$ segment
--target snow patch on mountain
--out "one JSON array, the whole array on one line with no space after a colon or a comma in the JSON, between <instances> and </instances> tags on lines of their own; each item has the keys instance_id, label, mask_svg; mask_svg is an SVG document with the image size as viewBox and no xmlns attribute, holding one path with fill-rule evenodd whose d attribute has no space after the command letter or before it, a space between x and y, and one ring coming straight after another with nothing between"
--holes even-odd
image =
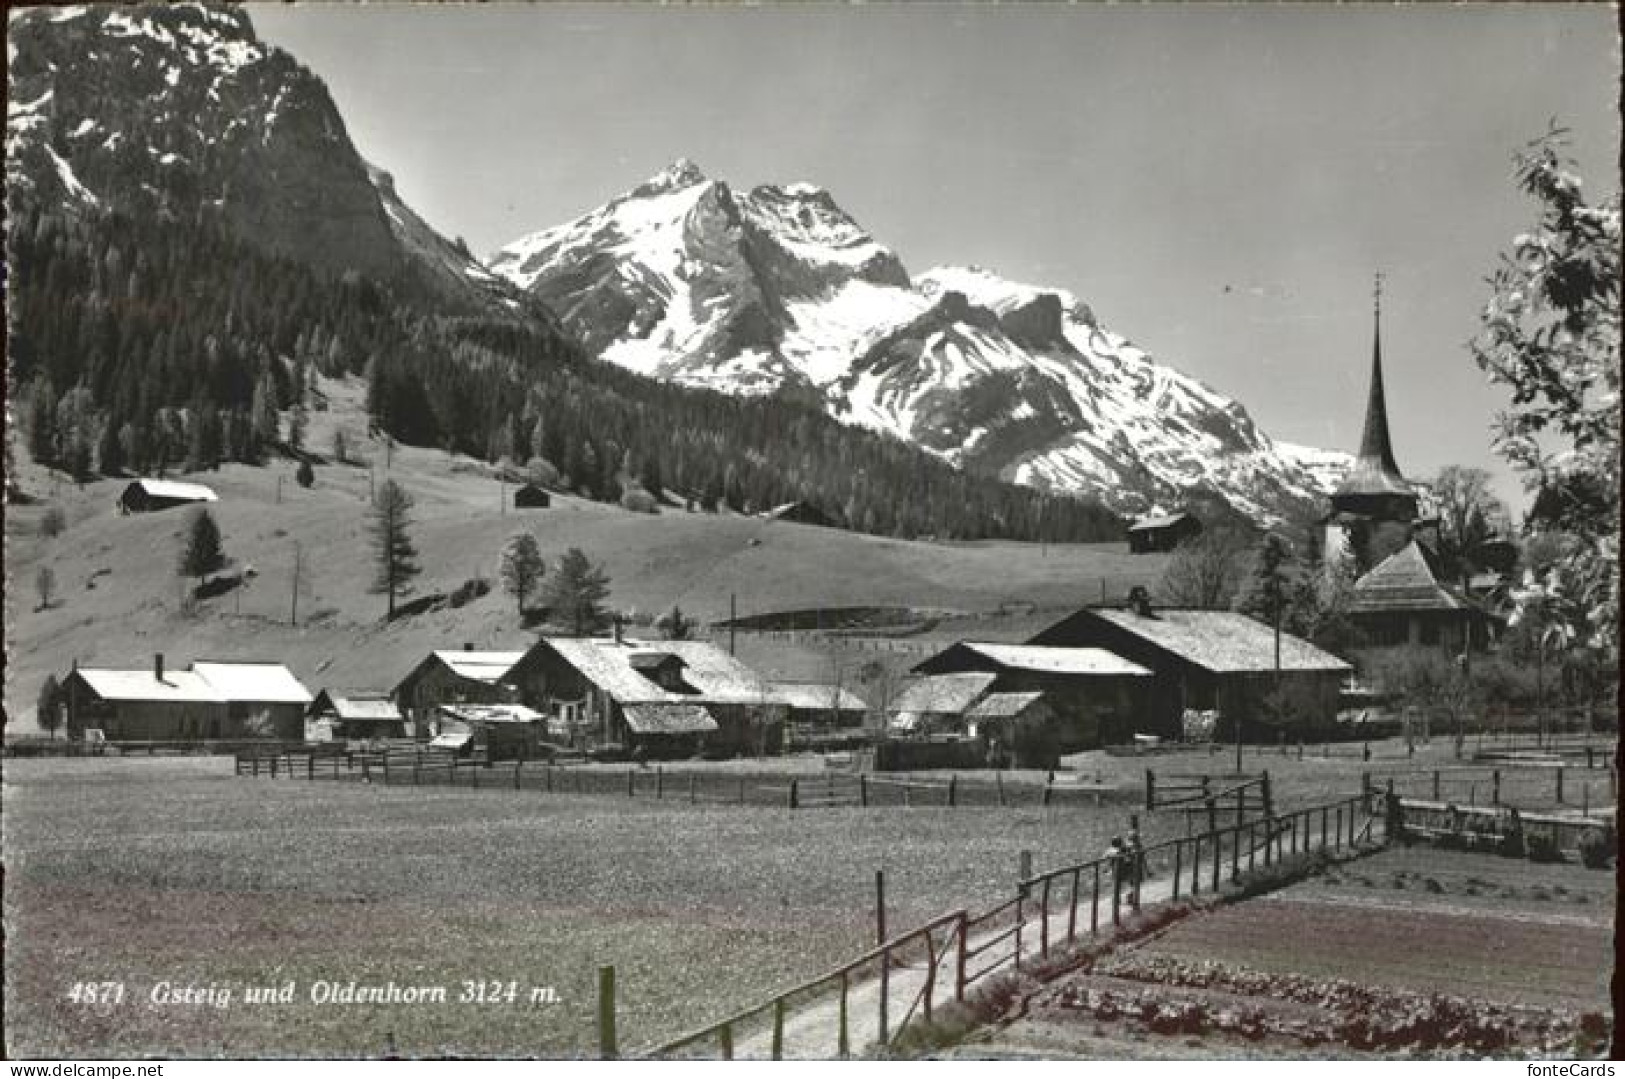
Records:
<instances>
[{"instance_id":1,"label":"snow patch on mountain","mask_svg":"<svg viewBox=\"0 0 1625 1079\"><path fill-rule=\"evenodd\" d=\"M599 208L571 222L522 237L495 253L490 268L544 301L603 359L646 375L745 395L787 391L813 395L832 416L913 442L957 464L1051 490L1094 494L1126 514L1192 499L1222 501L1257 520L1273 523L1317 505L1348 465L1348 455L1277 445L1259 430L1239 403L1154 359L1122 336L1101 326L1089 306L1066 290L1013 281L976 266L941 266L911 278L895 254L869 234L820 187L803 182L738 191L683 159Z\"/></svg>"}]
</instances>

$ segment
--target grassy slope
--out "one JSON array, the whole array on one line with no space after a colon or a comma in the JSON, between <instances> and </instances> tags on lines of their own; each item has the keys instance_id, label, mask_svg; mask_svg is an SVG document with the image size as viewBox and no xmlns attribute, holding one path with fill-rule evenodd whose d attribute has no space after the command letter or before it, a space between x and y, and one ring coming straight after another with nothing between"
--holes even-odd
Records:
<instances>
[{"instance_id":1,"label":"grassy slope","mask_svg":"<svg viewBox=\"0 0 1625 1079\"><path fill-rule=\"evenodd\" d=\"M312 687L388 688L432 647L523 647L529 636L518 626L512 599L498 590L466 607L383 624L383 598L367 593L372 568L367 537L368 467L319 466L314 488L299 489L288 461L257 469L234 464L199 477L221 495L216 511L229 557L254 566L259 575L245 593L207 600L196 617L181 616L174 566L189 510L121 517L113 509L122 481L103 480L78 489L52 480L25 459L19 471L24 488L41 502L7 509L7 711L14 722L31 720L39 682L71 664L146 665L157 650L180 666L198 657L270 658L285 662ZM428 449L397 448L388 472L416 498L413 533L424 569L417 593L449 591L474 575L495 579L499 548L510 533L530 528L550 560L575 545L608 568L615 606L653 614L677 604L706 621L726 617L731 592L741 614L818 606L885 604L970 612L993 611L1006 602L1037 604L1059 612L1100 595L1102 579L1112 595L1161 576L1163 556L1130 556L1122 545L921 544L729 515L691 514L672 508L654 518L566 496L548 510L499 513L499 484L471 462ZM312 413L307 445L325 453L335 425L343 425L355 457L371 458L379 478L384 473L382 448L366 439L356 383L327 383L332 410ZM818 677L826 663L805 648L768 646L764 670L787 677ZM311 590L300 602L301 626L287 624L294 541L303 544ZM59 600L50 610L36 612L35 573L41 563L53 567ZM64 509L70 527L52 541L38 537L38 520L53 503Z\"/></svg>"}]
</instances>

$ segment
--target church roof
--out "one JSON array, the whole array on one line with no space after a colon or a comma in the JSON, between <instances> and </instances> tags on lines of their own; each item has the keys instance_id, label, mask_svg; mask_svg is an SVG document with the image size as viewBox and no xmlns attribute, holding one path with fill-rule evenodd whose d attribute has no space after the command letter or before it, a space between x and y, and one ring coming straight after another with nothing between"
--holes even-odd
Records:
<instances>
[{"instance_id":1,"label":"church roof","mask_svg":"<svg viewBox=\"0 0 1625 1079\"><path fill-rule=\"evenodd\" d=\"M1352 614L1377 614L1425 611L1458 610L1471 607L1470 603L1439 583L1420 545L1413 540L1356 581L1354 585L1349 609Z\"/></svg>"}]
</instances>

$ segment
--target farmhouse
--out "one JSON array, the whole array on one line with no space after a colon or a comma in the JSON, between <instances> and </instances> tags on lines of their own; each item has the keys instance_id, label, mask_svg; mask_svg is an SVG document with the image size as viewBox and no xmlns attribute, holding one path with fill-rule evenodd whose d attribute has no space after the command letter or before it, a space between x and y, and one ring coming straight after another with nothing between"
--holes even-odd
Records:
<instances>
[{"instance_id":1,"label":"farmhouse","mask_svg":"<svg viewBox=\"0 0 1625 1079\"><path fill-rule=\"evenodd\" d=\"M1349 606L1348 619L1362 630L1372 644L1382 646L1415 645L1437 645L1455 654L1469 647L1481 650L1487 648L1498 621L1476 602L1440 583L1424 548L1414 540L1354 582Z\"/></svg>"},{"instance_id":2,"label":"farmhouse","mask_svg":"<svg viewBox=\"0 0 1625 1079\"><path fill-rule=\"evenodd\" d=\"M158 511L183 505L217 501L217 495L205 485L152 479L138 479L125 486L118 500L118 510L123 514Z\"/></svg>"},{"instance_id":3,"label":"farmhouse","mask_svg":"<svg viewBox=\"0 0 1625 1079\"><path fill-rule=\"evenodd\" d=\"M1144 601L1129 609L1084 609L1037 634L1030 643L1049 646L1104 648L1150 670L1153 675L1139 726L1150 733L1179 732L1184 710L1218 710L1222 722L1265 735L1259 724L1271 723L1277 687L1274 630L1236 612L1174 609L1154 610ZM1341 684L1352 672L1350 665L1292 635L1280 634L1279 699L1290 713L1287 721L1296 731L1322 730L1334 724Z\"/></svg>"},{"instance_id":4,"label":"farmhouse","mask_svg":"<svg viewBox=\"0 0 1625 1079\"><path fill-rule=\"evenodd\" d=\"M436 709L434 745L443 745L461 752L482 755L491 761L529 759L535 756L542 737L545 717L540 713L519 704L442 704Z\"/></svg>"},{"instance_id":5,"label":"farmhouse","mask_svg":"<svg viewBox=\"0 0 1625 1079\"><path fill-rule=\"evenodd\" d=\"M767 682L715 645L697 641L642 641L617 635L611 638L542 637L520 660L509 675L524 702L543 711L571 731L574 744L621 746L655 756L687 755L702 751L716 753L762 753L781 745L787 709Z\"/></svg>"},{"instance_id":6,"label":"farmhouse","mask_svg":"<svg viewBox=\"0 0 1625 1079\"><path fill-rule=\"evenodd\" d=\"M466 643L462 650L436 650L424 659L395 686L391 696L411 725L414 736L421 739L429 736L436 708L443 703L497 704L515 702L516 691L508 676L525 653L518 651L477 651Z\"/></svg>"},{"instance_id":7,"label":"farmhouse","mask_svg":"<svg viewBox=\"0 0 1625 1079\"><path fill-rule=\"evenodd\" d=\"M68 712L68 729L100 728L107 739L117 741L155 741L263 737L297 741L303 735L303 714L312 697L285 666L272 663L197 661L187 671L169 671L158 653L150 670L74 668L62 682L60 699Z\"/></svg>"},{"instance_id":8,"label":"farmhouse","mask_svg":"<svg viewBox=\"0 0 1625 1079\"><path fill-rule=\"evenodd\" d=\"M535 483L527 483L516 489L513 498L513 505L517 508L523 509L530 508L550 508L551 498L549 492Z\"/></svg>"},{"instance_id":9,"label":"farmhouse","mask_svg":"<svg viewBox=\"0 0 1625 1079\"><path fill-rule=\"evenodd\" d=\"M1177 737L1178 729L1153 729L1148 723L1152 671L1098 647L1055 647L959 642L914 667L920 674L935 675L965 672L987 672L996 676L989 691L998 694L1017 692L1040 692L1057 720L1051 732L1061 754L1126 742L1137 732Z\"/></svg>"},{"instance_id":10,"label":"farmhouse","mask_svg":"<svg viewBox=\"0 0 1625 1079\"><path fill-rule=\"evenodd\" d=\"M366 741L407 737L406 722L395 702L384 694L337 696L324 688L306 710L305 735L308 741Z\"/></svg>"},{"instance_id":11,"label":"farmhouse","mask_svg":"<svg viewBox=\"0 0 1625 1079\"><path fill-rule=\"evenodd\" d=\"M1153 514L1138 520L1127 529L1127 538L1130 551L1134 553L1146 553L1170 551L1186 540L1200 535L1203 530L1202 522L1190 513L1181 511L1170 514Z\"/></svg>"}]
</instances>

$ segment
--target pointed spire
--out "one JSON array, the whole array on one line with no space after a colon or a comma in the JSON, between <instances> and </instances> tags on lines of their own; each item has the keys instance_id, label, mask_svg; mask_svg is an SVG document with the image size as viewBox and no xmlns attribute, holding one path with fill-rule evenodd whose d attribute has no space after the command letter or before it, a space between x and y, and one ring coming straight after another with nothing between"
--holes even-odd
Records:
<instances>
[{"instance_id":1,"label":"pointed spire","mask_svg":"<svg viewBox=\"0 0 1625 1079\"><path fill-rule=\"evenodd\" d=\"M1382 367L1380 324L1380 309L1382 276L1379 272L1375 279L1372 365L1366 414L1358 458L1351 472L1337 491L1338 495L1399 494L1414 498L1414 492L1401 473L1393 452L1388 422Z\"/></svg>"}]
</instances>

